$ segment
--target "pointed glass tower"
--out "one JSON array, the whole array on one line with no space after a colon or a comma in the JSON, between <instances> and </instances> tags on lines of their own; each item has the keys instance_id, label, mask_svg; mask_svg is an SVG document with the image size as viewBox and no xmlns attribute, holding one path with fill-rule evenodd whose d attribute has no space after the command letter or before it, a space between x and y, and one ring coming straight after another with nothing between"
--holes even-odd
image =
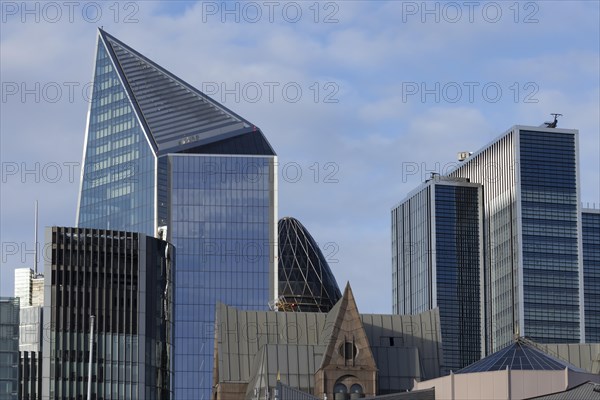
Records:
<instances>
[{"instance_id":1,"label":"pointed glass tower","mask_svg":"<svg viewBox=\"0 0 600 400\"><path fill-rule=\"evenodd\" d=\"M305 227L297 219L286 217L279 220L279 288L280 304L285 311L314 312L329 312L341 297L341 292L325 258L314 239Z\"/></svg>"},{"instance_id":2,"label":"pointed glass tower","mask_svg":"<svg viewBox=\"0 0 600 400\"><path fill-rule=\"evenodd\" d=\"M92 99L88 115L77 219L78 227L134 231L162 237L175 245L178 257L175 279L175 365L174 399L207 399L211 397L215 306L219 301L244 309L267 309L269 300L277 296L277 198L276 155L259 128L221 105L101 29L98 38Z\"/></svg>"}]
</instances>

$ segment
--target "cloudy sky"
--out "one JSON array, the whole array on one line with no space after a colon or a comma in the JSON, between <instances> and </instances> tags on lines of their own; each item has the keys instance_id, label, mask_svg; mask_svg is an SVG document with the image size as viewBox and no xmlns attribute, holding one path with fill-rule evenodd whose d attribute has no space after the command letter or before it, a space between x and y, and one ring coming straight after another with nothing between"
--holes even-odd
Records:
<instances>
[{"instance_id":1,"label":"cloudy sky","mask_svg":"<svg viewBox=\"0 0 600 400\"><path fill-rule=\"evenodd\" d=\"M74 225L89 91L99 26L260 127L279 155L279 216L295 216L309 229L320 244L340 285L350 280L362 312L391 313L390 209L431 172L445 172L455 161L457 151L476 150L515 124L538 126L555 112L564 114L558 126L580 129L581 201L585 203L600 203L600 126L599 1L479 2L346 1L252 2L5 2L1 3L0 47L2 92L0 117L2 182L1 187L1 244L0 295L12 295L14 267L32 265L34 200L40 201L40 226Z\"/></svg>"}]
</instances>

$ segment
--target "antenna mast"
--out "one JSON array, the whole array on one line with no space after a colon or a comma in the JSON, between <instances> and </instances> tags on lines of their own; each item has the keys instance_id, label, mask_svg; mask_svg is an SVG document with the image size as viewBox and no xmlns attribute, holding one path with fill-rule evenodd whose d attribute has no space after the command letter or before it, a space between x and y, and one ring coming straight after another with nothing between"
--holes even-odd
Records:
<instances>
[{"instance_id":1,"label":"antenna mast","mask_svg":"<svg viewBox=\"0 0 600 400\"><path fill-rule=\"evenodd\" d=\"M35 277L37 277L38 273L38 202L36 199L35 203L35 207L34 232L34 247L35 245L34 254L34 267Z\"/></svg>"}]
</instances>

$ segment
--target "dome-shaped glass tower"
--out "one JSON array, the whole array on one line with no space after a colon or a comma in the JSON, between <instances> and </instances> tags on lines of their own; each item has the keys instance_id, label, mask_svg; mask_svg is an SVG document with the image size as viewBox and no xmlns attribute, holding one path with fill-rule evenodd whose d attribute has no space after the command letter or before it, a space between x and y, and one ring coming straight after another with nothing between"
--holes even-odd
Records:
<instances>
[{"instance_id":1,"label":"dome-shaped glass tower","mask_svg":"<svg viewBox=\"0 0 600 400\"><path fill-rule=\"evenodd\" d=\"M279 290L278 309L288 311L313 312L328 312L341 297L341 293L333 274L316 242L306 228L297 219L286 217L279 220L278 224L279 240Z\"/></svg>"}]
</instances>

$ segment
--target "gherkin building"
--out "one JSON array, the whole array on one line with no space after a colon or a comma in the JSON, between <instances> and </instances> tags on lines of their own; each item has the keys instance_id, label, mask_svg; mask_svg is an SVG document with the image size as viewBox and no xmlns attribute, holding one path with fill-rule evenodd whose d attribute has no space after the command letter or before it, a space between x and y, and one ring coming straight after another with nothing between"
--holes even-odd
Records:
<instances>
[{"instance_id":1,"label":"gherkin building","mask_svg":"<svg viewBox=\"0 0 600 400\"><path fill-rule=\"evenodd\" d=\"M314 239L305 227L297 219L286 217L279 220L278 226L279 244L279 264L278 268L279 280L279 288L278 309L287 311L310 312L329 312L341 297L341 292L324 256Z\"/></svg>"}]
</instances>

